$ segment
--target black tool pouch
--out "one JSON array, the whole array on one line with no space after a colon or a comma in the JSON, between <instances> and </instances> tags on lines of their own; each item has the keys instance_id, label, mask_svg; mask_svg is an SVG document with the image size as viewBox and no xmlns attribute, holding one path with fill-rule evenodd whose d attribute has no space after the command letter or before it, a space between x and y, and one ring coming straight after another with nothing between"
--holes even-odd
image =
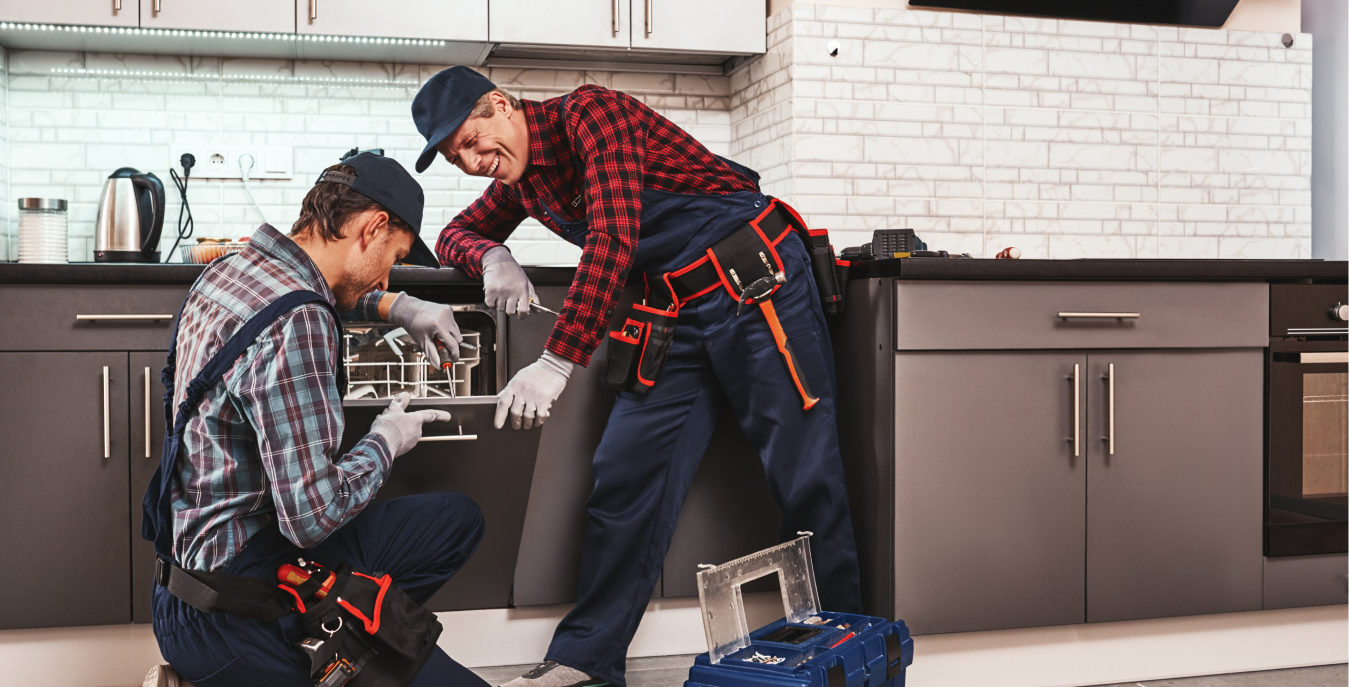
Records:
<instances>
[{"instance_id":1,"label":"black tool pouch","mask_svg":"<svg viewBox=\"0 0 1349 687\"><path fill-rule=\"evenodd\" d=\"M403 687L412 680L433 651L442 628L435 615L394 586L389 574L377 577L353 571L349 563L343 563L336 572L337 577L324 598L307 606L296 595L296 607L302 625L311 638L299 646L310 657L315 684L324 687ZM314 580L327 579L327 570L313 575Z\"/></svg>"},{"instance_id":2,"label":"black tool pouch","mask_svg":"<svg viewBox=\"0 0 1349 687\"><path fill-rule=\"evenodd\" d=\"M845 311L846 265L842 265L836 260L827 230L819 229L809 229L802 218L786 203L778 199L773 199L777 212L791 224L806 248L809 256L813 275L820 297L823 310L829 315L842 315Z\"/></svg>"},{"instance_id":3,"label":"black tool pouch","mask_svg":"<svg viewBox=\"0 0 1349 687\"><path fill-rule=\"evenodd\" d=\"M634 304L624 318L621 328L609 333L606 373L604 379L605 386L616 391L629 391L644 395L653 387L669 353L677 320L677 313L671 310L662 310L639 304Z\"/></svg>"}]
</instances>

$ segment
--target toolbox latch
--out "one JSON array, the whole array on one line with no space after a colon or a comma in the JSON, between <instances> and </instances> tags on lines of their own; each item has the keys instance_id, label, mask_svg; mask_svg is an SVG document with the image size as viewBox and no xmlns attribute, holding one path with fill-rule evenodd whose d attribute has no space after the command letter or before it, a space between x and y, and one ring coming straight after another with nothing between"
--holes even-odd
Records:
<instances>
[{"instance_id":1,"label":"toolbox latch","mask_svg":"<svg viewBox=\"0 0 1349 687\"><path fill-rule=\"evenodd\" d=\"M904 668L902 652L902 642L897 634L887 634L885 637L885 643L887 666L886 679L889 680L900 674Z\"/></svg>"},{"instance_id":2,"label":"toolbox latch","mask_svg":"<svg viewBox=\"0 0 1349 687\"><path fill-rule=\"evenodd\" d=\"M829 667L826 672L828 687L846 687L846 674L842 663Z\"/></svg>"}]
</instances>

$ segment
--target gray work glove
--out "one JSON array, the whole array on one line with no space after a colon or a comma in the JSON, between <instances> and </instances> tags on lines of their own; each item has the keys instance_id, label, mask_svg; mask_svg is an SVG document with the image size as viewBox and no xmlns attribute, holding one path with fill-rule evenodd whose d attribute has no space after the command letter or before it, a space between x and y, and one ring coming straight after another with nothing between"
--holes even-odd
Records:
<instances>
[{"instance_id":1,"label":"gray work glove","mask_svg":"<svg viewBox=\"0 0 1349 687\"><path fill-rule=\"evenodd\" d=\"M539 360L518 372L498 395L494 424L497 429L502 428L508 413L513 429L527 429L544 424L552 404L563 390L573 368L573 363L546 351Z\"/></svg>"},{"instance_id":2,"label":"gray work glove","mask_svg":"<svg viewBox=\"0 0 1349 687\"><path fill-rule=\"evenodd\" d=\"M388 445L395 458L404 454L415 446L420 441L424 424L432 422L448 422L451 418L451 413L441 410L425 409L412 412L404 412L410 401L410 394L403 392L394 397L389 407L372 422L370 433L382 437Z\"/></svg>"},{"instance_id":3,"label":"gray work glove","mask_svg":"<svg viewBox=\"0 0 1349 687\"><path fill-rule=\"evenodd\" d=\"M483 279L486 305L522 319L530 313L530 300L537 300L534 288L508 249L503 246L497 246L487 251L482 258Z\"/></svg>"},{"instance_id":4,"label":"gray work glove","mask_svg":"<svg viewBox=\"0 0 1349 687\"><path fill-rule=\"evenodd\" d=\"M440 370L442 362L437 351L436 339L440 341L448 352L452 362L460 358L460 345L463 338L450 306L421 300L401 292L389 308L388 321L405 329L421 349L435 370Z\"/></svg>"}]
</instances>

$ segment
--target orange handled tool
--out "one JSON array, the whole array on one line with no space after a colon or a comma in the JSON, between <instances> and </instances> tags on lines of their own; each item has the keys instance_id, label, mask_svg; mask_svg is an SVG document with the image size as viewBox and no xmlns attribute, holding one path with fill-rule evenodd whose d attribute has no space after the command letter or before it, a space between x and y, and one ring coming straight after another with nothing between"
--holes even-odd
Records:
<instances>
[{"instance_id":1,"label":"orange handled tool","mask_svg":"<svg viewBox=\"0 0 1349 687\"><path fill-rule=\"evenodd\" d=\"M803 400L803 410L809 410L820 400L812 394L806 384L806 380L801 376L797 362L777 315L771 300L760 300L758 303L768 323L778 348L784 359L792 380Z\"/></svg>"},{"instance_id":2,"label":"orange handled tool","mask_svg":"<svg viewBox=\"0 0 1349 687\"><path fill-rule=\"evenodd\" d=\"M280 582L292 587L298 587L310 579L310 573L299 567L292 564L283 564L277 570L277 577ZM336 579L336 575L330 572L327 579L319 589L315 592L315 596L320 599L325 598Z\"/></svg>"}]
</instances>

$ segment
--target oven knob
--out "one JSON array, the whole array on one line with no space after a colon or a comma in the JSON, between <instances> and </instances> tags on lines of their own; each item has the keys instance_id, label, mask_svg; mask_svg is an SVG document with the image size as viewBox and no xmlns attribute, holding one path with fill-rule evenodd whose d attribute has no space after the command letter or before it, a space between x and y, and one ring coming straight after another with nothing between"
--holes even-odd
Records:
<instances>
[{"instance_id":1,"label":"oven knob","mask_svg":"<svg viewBox=\"0 0 1349 687\"><path fill-rule=\"evenodd\" d=\"M1328 314L1332 320L1343 321L1349 321L1349 305L1337 303L1337 305L1329 309Z\"/></svg>"}]
</instances>

